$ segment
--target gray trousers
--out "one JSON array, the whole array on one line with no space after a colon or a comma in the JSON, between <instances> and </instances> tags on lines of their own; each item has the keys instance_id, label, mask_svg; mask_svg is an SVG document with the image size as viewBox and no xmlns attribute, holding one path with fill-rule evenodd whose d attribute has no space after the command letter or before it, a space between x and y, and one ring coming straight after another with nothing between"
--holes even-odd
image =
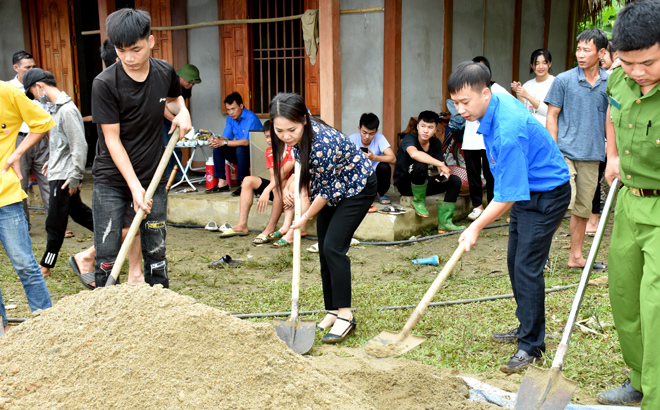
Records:
<instances>
[{"instance_id":1,"label":"gray trousers","mask_svg":"<svg viewBox=\"0 0 660 410\"><path fill-rule=\"evenodd\" d=\"M27 151L21 158L21 171L23 178L21 181L21 188L27 193L30 172L33 172L37 181L40 191L44 207L44 211L47 215L49 205L50 191L49 183L47 177L42 174L42 168L49 158L49 152L48 137L45 137ZM28 224L28 229L31 229L31 224L27 199L23 199L23 206ZM16 146L20 145L27 135L19 133L17 137Z\"/></svg>"}]
</instances>

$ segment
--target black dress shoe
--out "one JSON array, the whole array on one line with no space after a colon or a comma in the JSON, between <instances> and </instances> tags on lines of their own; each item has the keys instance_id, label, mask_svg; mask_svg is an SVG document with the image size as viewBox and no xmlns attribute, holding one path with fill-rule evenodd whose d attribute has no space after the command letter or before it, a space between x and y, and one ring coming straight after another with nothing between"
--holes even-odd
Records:
<instances>
[{"instance_id":1,"label":"black dress shoe","mask_svg":"<svg viewBox=\"0 0 660 410\"><path fill-rule=\"evenodd\" d=\"M348 320L344 318L338 317L337 316L337 320L344 321L349 323L349 325L344 332L340 335L332 334L333 333L328 333L323 337L321 341L325 343L336 343L340 342L346 338L350 333L355 331L357 323L356 324L355 318Z\"/></svg>"},{"instance_id":2,"label":"black dress shoe","mask_svg":"<svg viewBox=\"0 0 660 410\"><path fill-rule=\"evenodd\" d=\"M227 192L229 191L229 187L228 185L224 185L226 186L220 187L216 186L211 189L206 189L205 191L208 195L208 193Z\"/></svg>"},{"instance_id":3,"label":"black dress shoe","mask_svg":"<svg viewBox=\"0 0 660 410\"><path fill-rule=\"evenodd\" d=\"M597 401L602 404L609 405L640 405L643 398L643 393L635 389L631 384L629 379L627 379L622 386L597 394Z\"/></svg>"},{"instance_id":4,"label":"black dress shoe","mask_svg":"<svg viewBox=\"0 0 660 410\"><path fill-rule=\"evenodd\" d=\"M526 351L522 350L518 350L505 365L500 366L500 371L507 373L519 373L528 368L532 364L537 361L541 360L541 357L529 355Z\"/></svg>"},{"instance_id":5,"label":"black dress shoe","mask_svg":"<svg viewBox=\"0 0 660 410\"><path fill-rule=\"evenodd\" d=\"M492 333L491 335L493 340L500 343L513 343L518 341L518 334L519 328L517 327L505 333Z\"/></svg>"}]
</instances>

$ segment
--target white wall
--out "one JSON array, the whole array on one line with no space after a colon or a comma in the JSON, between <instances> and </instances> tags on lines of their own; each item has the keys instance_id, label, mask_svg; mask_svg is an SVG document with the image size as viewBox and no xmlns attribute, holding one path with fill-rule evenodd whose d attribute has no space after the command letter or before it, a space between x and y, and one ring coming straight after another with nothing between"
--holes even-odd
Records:
<instances>
[{"instance_id":1,"label":"white wall","mask_svg":"<svg viewBox=\"0 0 660 410\"><path fill-rule=\"evenodd\" d=\"M2 27L3 34L0 38L0 80L11 80L17 73L13 70L12 57L14 53L25 48L23 35L22 20L21 4L20 0L0 0L0 27Z\"/></svg>"},{"instance_id":2,"label":"white wall","mask_svg":"<svg viewBox=\"0 0 660 410\"><path fill-rule=\"evenodd\" d=\"M219 27L208 27L191 29L187 31L188 49L188 62L199 67L202 83L194 86L192 92L192 97L190 101L191 115L195 129L206 129L221 134L224 129L227 116L221 112L221 104L225 97L220 89L219 50ZM187 24L217 20L218 13L216 0L187 0Z\"/></svg>"},{"instance_id":3,"label":"white wall","mask_svg":"<svg viewBox=\"0 0 660 410\"><path fill-rule=\"evenodd\" d=\"M444 3L439 0L407 0L402 3L401 96L401 119L402 129L406 126L411 116L417 116L422 110L433 110L438 112L442 110L442 54Z\"/></svg>"},{"instance_id":4,"label":"white wall","mask_svg":"<svg viewBox=\"0 0 660 410\"><path fill-rule=\"evenodd\" d=\"M341 37L341 86L342 108L342 131L347 134L356 133L360 116L364 113L372 112L377 115L381 122L382 131L383 81L384 25L384 11L366 13L344 14L340 15ZM341 0L341 9L349 9L383 7L384 0Z\"/></svg>"}]
</instances>

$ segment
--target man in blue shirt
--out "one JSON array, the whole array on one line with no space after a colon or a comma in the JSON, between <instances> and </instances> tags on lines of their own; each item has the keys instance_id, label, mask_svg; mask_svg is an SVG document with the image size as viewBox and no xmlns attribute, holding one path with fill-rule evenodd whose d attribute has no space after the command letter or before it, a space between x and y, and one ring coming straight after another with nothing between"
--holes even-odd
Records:
<instances>
[{"instance_id":1,"label":"man in blue shirt","mask_svg":"<svg viewBox=\"0 0 660 410\"><path fill-rule=\"evenodd\" d=\"M557 75L544 101L548 106L546 127L557 143L568 165L571 178L572 196L569 208L571 212L570 229L571 247L567 264L569 268L582 269L586 262L582 252L587 222L591 215L593 197L598 183L600 162L605 160L605 122L608 103L606 92L608 74L605 69L599 67L599 57L607 52L608 39L601 29L590 29L582 32L577 38L576 58L579 66ZM606 264L599 262L594 264L593 270L606 270Z\"/></svg>"},{"instance_id":2,"label":"man in blue shirt","mask_svg":"<svg viewBox=\"0 0 660 410\"><path fill-rule=\"evenodd\" d=\"M205 193L221 192L229 190L226 180L225 169L224 165L226 160L237 166L237 178L239 188L245 176L249 175L250 162L249 147L249 130L262 130L262 125L256 114L244 107L241 95L237 92L233 92L226 97L224 101L228 115L225 128L222 137L211 138L208 145L213 148L214 175L218 180L218 185L211 189L207 189ZM233 194L240 195L240 188Z\"/></svg>"},{"instance_id":3,"label":"man in blue shirt","mask_svg":"<svg viewBox=\"0 0 660 410\"><path fill-rule=\"evenodd\" d=\"M480 121L478 133L483 135L487 155L494 178L494 199L477 219L464 231L459 240L464 243L467 252L476 243L481 230L511 208L507 263L514 296L517 304L516 313L520 326L506 333L493 334L493 339L500 342L518 342L517 351L500 370L507 373L520 372L542 356L545 349L544 266L550 250L553 234L567 209L571 195L568 168L556 144L549 133L516 98L507 95L490 93L490 73L484 65L472 62L465 62L458 65L449 78L448 87L451 98L459 113L468 121Z\"/></svg>"}]
</instances>

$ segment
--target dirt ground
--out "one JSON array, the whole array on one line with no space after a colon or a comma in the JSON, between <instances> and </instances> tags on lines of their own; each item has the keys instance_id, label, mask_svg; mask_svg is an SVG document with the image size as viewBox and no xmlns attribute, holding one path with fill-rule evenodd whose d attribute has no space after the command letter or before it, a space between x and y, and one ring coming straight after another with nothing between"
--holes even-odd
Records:
<instances>
[{"instance_id":1,"label":"dirt ground","mask_svg":"<svg viewBox=\"0 0 660 410\"><path fill-rule=\"evenodd\" d=\"M195 297L200 302L222 309L222 303L236 293L258 291L266 283L290 280L290 249L272 249L269 245L253 246L252 241L258 232L252 232L246 237L220 239L217 234L199 229L168 227L167 248L172 291ZM450 402L453 409L487 409L496 406L466 401L467 387L463 381L454 377L459 371L426 365L408 359L368 359L362 349L340 348L333 346L315 346L312 354L315 368L333 375L349 385L360 394L354 395L357 408L395 409L440 409ZM455 248L458 236L454 235L408 245L373 246L361 244L350 249L354 280L381 280L406 278L432 280L439 271L407 269L411 259L438 254L442 262L447 260ZM465 256L453 272L452 277L467 278L488 275L506 275L507 226L483 231L477 247ZM66 257L62 257L48 282L54 302L83 288L73 289L62 284L71 280ZM320 283L318 255L304 251L315 241L303 238L301 287ZM75 237L66 240L62 254L70 255L92 245L92 235L81 227L71 222ZM567 222L556 233L551 254L551 264L565 264L569 240ZM38 260L45 244L44 215L34 211L32 237ZM475 377L509 391L517 391L519 376L511 377L498 373ZM245 262L239 269L210 269L207 264L227 254ZM308 408L337 408L336 396L345 397L342 389L337 390L319 382L313 388L329 389L322 397L326 406ZM265 408L293 408L306 400L277 402L277 396L258 403ZM10 317L30 317L18 293L9 296L19 307L8 313ZM0 360L0 379L12 374L11 361L6 357ZM181 390L182 396L171 406L160 408L183 408L191 392ZM287 398L295 397L299 388L290 383L279 386L293 391ZM259 313L259 302L251 306L240 310L244 313ZM215 386L208 386L200 392L204 398L209 398ZM241 321L257 327L258 337L264 338L262 325ZM4 396L0 390L0 409L7 396L7 384L5 380ZM598 260L607 259L607 246L603 246ZM127 346L145 342L138 334ZM581 394L581 402L588 403L594 401ZM603 242L609 243L609 230ZM210 408L231 408L218 405ZM25 379L26 386L34 382ZM472 297L484 296L476 292ZM1 343L11 342L9 337ZM178 388L176 383L171 383L174 389ZM90 400L99 395L89 395ZM506 222L506 216L498 222ZM219 217L218 224L225 222ZM415 305L419 300L410 300Z\"/></svg>"}]
</instances>

